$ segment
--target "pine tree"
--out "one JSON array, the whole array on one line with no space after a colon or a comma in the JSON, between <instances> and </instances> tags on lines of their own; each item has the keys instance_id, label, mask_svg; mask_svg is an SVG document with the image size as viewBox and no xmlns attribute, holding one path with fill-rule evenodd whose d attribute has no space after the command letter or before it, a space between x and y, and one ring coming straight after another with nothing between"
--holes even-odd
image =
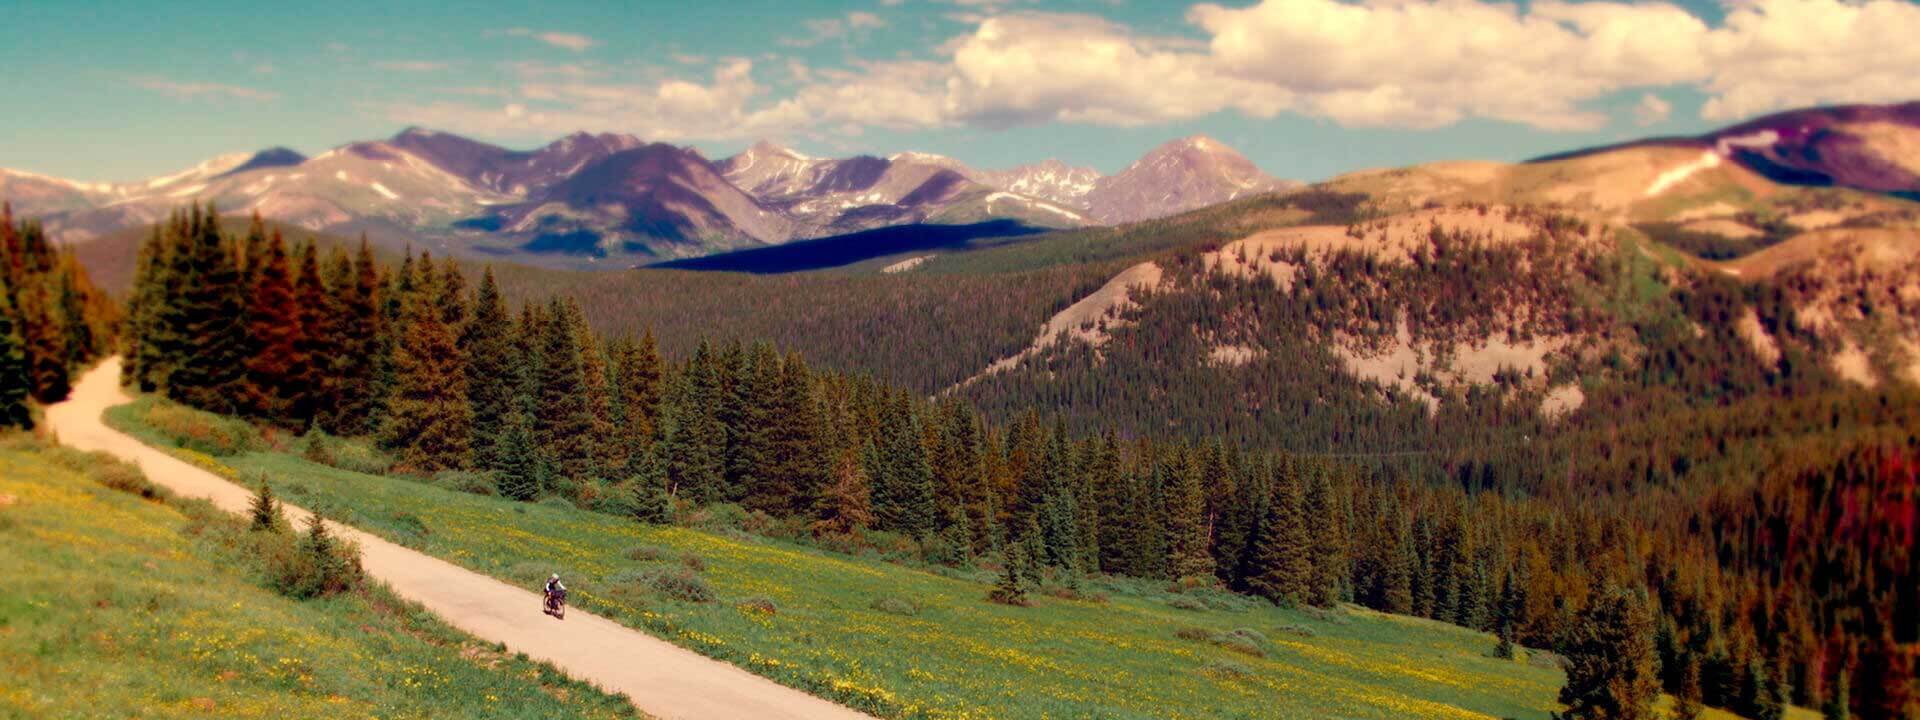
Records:
<instances>
[{"instance_id":1,"label":"pine tree","mask_svg":"<svg viewBox=\"0 0 1920 720\"><path fill-rule=\"evenodd\" d=\"M1505 578L1498 603L1495 623L1498 642L1496 657L1510 659L1515 657L1515 645L1522 614L1525 607L1525 580L1510 569ZM1523 564L1520 572L1525 572Z\"/></svg>"},{"instance_id":2,"label":"pine tree","mask_svg":"<svg viewBox=\"0 0 1920 720\"><path fill-rule=\"evenodd\" d=\"M670 418L663 429L664 455L667 460L672 491L698 504L717 503L723 498L725 429L715 414L721 392L715 358L709 345L703 341L678 377L667 412Z\"/></svg>"},{"instance_id":3,"label":"pine tree","mask_svg":"<svg viewBox=\"0 0 1920 720\"><path fill-rule=\"evenodd\" d=\"M1007 542L1004 561L1004 567L998 583L989 593L988 599L995 603L1013 606L1028 606L1023 578L1030 561L1023 545L1016 542Z\"/></svg>"},{"instance_id":4,"label":"pine tree","mask_svg":"<svg viewBox=\"0 0 1920 720\"><path fill-rule=\"evenodd\" d=\"M1850 668L1842 667L1837 674L1831 694L1822 707L1823 720L1847 720L1851 717Z\"/></svg>"},{"instance_id":5,"label":"pine tree","mask_svg":"<svg viewBox=\"0 0 1920 720\"><path fill-rule=\"evenodd\" d=\"M1675 699L1673 715L1675 720L1696 720L1702 715L1702 683L1700 662L1697 657L1690 657L1683 668L1680 682Z\"/></svg>"},{"instance_id":6,"label":"pine tree","mask_svg":"<svg viewBox=\"0 0 1920 720\"><path fill-rule=\"evenodd\" d=\"M499 293L492 269L488 267L484 272L474 303L474 317L467 325L463 340L466 351L469 405L472 418L472 447L476 468L499 471L505 461L499 448L509 425L520 408L519 355L515 349L514 329L503 299Z\"/></svg>"},{"instance_id":7,"label":"pine tree","mask_svg":"<svg viewBox=\"0 0 1920 720\"><path fill-rule=\"evenodd\" d=\"M1653 703L1661 690L1653 644L1653 619L1642 591L1615 587L1605 591L1580 613L1563 645L1567 662L1567 680L1558 697L1567 709L1555 717L1571 719L1628 719L1653 718Z\"/></svg>"},{"instance_id":8,"label":"pine tree","mask_svg":"<svg viewBox=\"0 0 1920 720\"><path fill-rule=\"evenodd\" d=\"M659 446L655 444L631 459L626 468L631 473L628 486L634 497L632 506L634 518L641 523L663 524L672 520L671 498L668 492L666 465Z\"/></svg>"},{"instance_id":9,"label":"pine tree","mask_svg":"<svg viewBox=\"0 0 1920 720\"><path fill-rule=\"evenodd\" d=\"M1273 497L1257 543L1255 558L1247 583L1254 592L1276 603L1287 605L1305 604L1314 594L1315 567L1309 555L1311 548L1300 485L1301 478L1291 476L1292 471L1283 470L1276 476L1272 489Z\"/></svg>"},{"instance_id":10,"label":"pine tree","mask_svg":"<svg viewBox=\"0 0 1920 720\"><path fill-rule=\"evenodd\" d=\"M339 351L332 343L334 338L329 326L339 307L334 288L330 288L322 277L316 244L308 241L300 247L295 289L296 321L300 329L294 353L304 361L301 370L292 381L295 387L293 417L298 425L312 424L337 391L339 383L331 371L331 360Z\"/></svg>"},{"instance_id":11,"label":"pine tree","mask_svg":"<svg viewBox=\"0 0 1920 720\"><path fill-rule=\"evenodd\" d=\"M1305 602L1318 607L1332 607L1340 598L1350 567L1345 532L1346 522L1335 499L1331 479L1326 468L1316 468L1308 477L1304 500L1303 529L1307 534L1308 545L1307 557L1311 566L1311 574Z\"/></svg>"},{"instance_id":12,"label":"pine tree","mask_svg":"<svg viewBox=\"0 0 1920 720\"><path fill-rule=\"evenodd\" d=\"M831 472L830 455L820 451L827 440L821 436L821 420L814 396L812 374L798 354L792 354L781 362L764 430L763 469L753 474L753 485L747 489L748 507L778 515L804 512L812 498L817 497L828 483Z\"/></svg>"},{"instance_id":13,"label":"pine tree","mask_svg":"<svg viewBox=\"0 0 1920 720\"><path fill-rule=\"evenodd\" d=\"M622 447L614 438L613 397L609 364L594 332L586 326L584 316L577 313L573 316L576 321L575 331L581 359L581 387L590 422L588 436L582 439L582 449L589 457L584 477L604 478L612 476L612 470L624 463L621 454Z\"/></svg>"},{"instance_id":14,"label":"pine tree","mask_svg":"<svg viewBox=\"0 0 1920 720\"><path fill-rule=\"evenodd\" d=\"M848 447L835 452L829 481L813 502L811 530L816 534L846 534L872 525L874 520L871 508L871 495L869 482L858 458L859 453Z\"/></svg>"},{"instance_id":15,"label":"pine tree","mask_svg":"<svg viewBox=\"0 0 1920 720\"><path fill-rule=\"evenodd\" d=\"M259 254L250 258L251 296L246 308L246 331L250 353L245 359L245 374L241 383L241 408L245 414L285 427L299 427L294 407L301 405L308 360L302 353L305 348L285 243L276 231L261 250L249 250Z\"/></svg>"},{"instance_id":16,"label":"pine tree","mask_svg":"<svg viewBox=\"0 0 1920 720\"><path fill-rule=\"evenodd\" d=\"M172 243L164 233L168 223L159 223L154 226L138 252L134 285L129 305L126 332L126 379L143 393L157 391L165 380L167 363L159 348L158 336L163 330L159 319L165 312L165 305L173 300L167 274Z\"/></svg>"},{"instance_id":17,"label":"pine tree","mask_svg":"<svg viewBox=\"0 0 1920 720\"><path fill-rule=\"evenodd\" d=\"M284 526L279 505L269 484L264 481L259 483L250 504L251 530L277 532Z\"/></svg>"},{"instance_id":18,"label":"pine tree","mask_svg":"<svg viewBox=\"0 0 1920 720\"><path fill-rule=\"evenodd\" d=\"M438 283L429 281L425 286L414 288L401 324L402 336L394 355L394 378L381 433L382 445L399 452L399 465L408 470L427 473L468 467L471 459L471 409L468 403L464 361L457 347L457 340L442 317Z\"/></svg>"},{"instance_id":19,"label":"pine tree","mask_svg":"<svg viewBox=\"0 0 1920 720\"><path fill-rule=\"evenodd\" d=\"M236 408L237 386L242 376L247 340L244 318L244 281L235 257L220 232L217 211L209 205L184 254L189 269L181 278L182 297L178 307L178 336L187 340L187 350L170 378L169 392L185 403L213 412L232 413Z\"/></svg>"},{"instance_id":20,"label":"pine tree","mask_svg":"<svg viewBox=\"0 0 1920 720\"><path fill-rule=\"evenodd\" d=\"M537 375L536 420L536 440L556 477L582 482L595 476L595 458L592 450L594 422L591 400L588 396L579 340L578 309L571 301L556 297L551 301L543 331L541 362Z\"/></svg>"},{"instance_id":21,"label":"pine tree","mask_svg":"<svg viewBox=\"0 0 1920 720\"><path fill-rule=\"evenodd\" d=\"M11 291L4 278L0 276L0 429L9 427L31 429L34 423L27 403L32 389L22 339L17 329L19 324L17 316L9 299Z\"/></svg>"},{"instance_id":22,"label":"pine tree","mask_svg":"<svg viewBox=\"0 0 1920 720\"><path fill-rule=\"evenodd\" d=\"M906 397L902 396L887 403L879 452L880 471L876 474L873 493L875 515L879 528L920 537L935 530L936 502L931 469L928 463L919 422Z\"/></svg>"},{"instance_id":23,"label":"pine tree","mask_svg":"<svg viewBox=\"0 0 1920 720\"><path fill-rule=\"evenodd\" d=\"M547 483L545 468L532 432L530 419L525 412L516 410L509 413L503 423L498 440L492 452L494 465L490 468L495 474L496 487L501 496L520 501L531 501L537 498Z\"/></svg>"},{"instance_id":24,"label":"pine tree","mask_svg":"<svg viewBox=\"0 0 1920 720\"><path fill-rule=\"evenodd\" d=\"M382 308L386 300L383 282L369 243L363 235L356 255L349 265L342 256L335 259L332 277L339 303L336 313L329 323L330 346L335 349L330 370L336 381L336 390L321 424L328 432L340 435L356 435L371 431L384 399L379 393L389 336L393 330L386 322Z\"/></svg>"},{"instance_id":25,"label":"pine tree","mask_svg":"<svg viewBox=\"0 0 1920 720\"><path fill-rule=\"evenodd\" d=\"M758 343L749 351L739 354L734 376L725 389L730 416L726 419L728 440L725 468L727 498L751 508L756 507L775 512L780 511L777 498L753 497L773 481L770 430L779 382L779 358L768 344Z\"/></svg>"},{"instance_id":26,"label":"pine tree","mask_svg":"<svg viewBox=\"0 0 1920 720\"><path fill-rule=\"evenodd\" d=\"M648 330L637 344L624 342L615 354L615 375L614 392L620 412L621 424L617 429L624 454L629 457L640 456L658 441L662 400L665 389L665 371L652 331Z\"/></svg>"},{"instance_id":27,"label":"pine tree","mask_svg":"<svg viewBox=\"0 0 1920 720\"><path fill-rule=\"evenodd\" d=\"M1164 506L1166 510L1167 570L1175 581L1190 581L1203 578L1211 579L1214 575L1207 531L1204 520L1205 498L1199 471L1189 459L1183 459L1168 479Z\"/></svg>"}]
</instances>

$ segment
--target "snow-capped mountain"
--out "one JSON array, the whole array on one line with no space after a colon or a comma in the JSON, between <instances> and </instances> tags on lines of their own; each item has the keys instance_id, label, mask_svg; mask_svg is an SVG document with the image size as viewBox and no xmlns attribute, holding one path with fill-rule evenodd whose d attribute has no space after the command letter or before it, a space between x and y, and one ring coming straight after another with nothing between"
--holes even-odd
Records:
<instances>
[{"instance_id":1,"label":"snow-capped mountain","mask_svg":"<svg viewBox=\"0 0 1920 720\"><path fill-rule=\"evenodd\" d=\"M1092 168L1071 166L1057 159L1049 159L1044 161L1000 171L988 171L981 174L982 181L1003 190L1037 198L1068 207L1085 207L1087 197L1101 178L1101 174Z\"/></svg>"},{"instance_id":2,"label":"snow-capped mountain","mask_svg":"<svg viewBox=\"0 0 1920 720\"><path fill-rule=\"evenodd\" d=\"M690 148L647 143L632 135L575 133L533 150L513 150L449 133L410 127L391 138L349 143L309 158L285 148L220 156L167 176L129 183L83 183L0 169L0 198L13 202L16 215L41 218L55 238L72 243L155 221L186 202L212 202L225 213L252 213L314 230L338 232L370 231L377 242L430 244L454 253L506 254L537 262L572 264L580 258L630 256L635 261L652 261L914 223L962 224L1001 219L1050 228L1139 220L1284 186L1217 141L1199 137L1168 144L1112 178L1053 159L1000 171L980 171L948 156L917 152L832 158L814 157L764 141L716 163Z\"/></svg>"},{"instance_id":3,"label":"snow-capped mountain","mask_svg":"<svg viewBox=\"0 0 1920 720\"><path fill-rule=\"evenodd\" d=\"M1299 186L1297 182L1278 179L1267 174L1235 150L1212 138L1197 135L1163 144L1117 174L1099 179L1086 195L1086 205L1093 219L1106 224L1133 222L1170 215L1238 198Z\"/></svg>"}]
</instances>

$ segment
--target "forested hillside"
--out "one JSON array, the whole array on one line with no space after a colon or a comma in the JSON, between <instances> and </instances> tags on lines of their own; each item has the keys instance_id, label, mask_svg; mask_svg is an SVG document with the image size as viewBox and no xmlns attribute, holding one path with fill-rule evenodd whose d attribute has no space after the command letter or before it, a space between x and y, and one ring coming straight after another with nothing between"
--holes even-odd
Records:
<instances>
[{"instance_id":1,"label":"forested hillside","mask_svg":"<svg viewBox=\"0 0 1920 720\"><path fill-rule=\"evenodd\" d=\"M1068 343L1050 357L1062 387L1134 362L1136 386L1189 393L1159 362L1205 333L1244 332L1250 325L1210 320L1196 308L1257 307L1264 332L1226 338L1230 343L1340 336L1356 344L1451 342L1499 331L1514 343L1557 337L1588 351L1526 373L1495 367L1491 388L1446 365L1407 382L1351 380L1327 346L1255 346L1246 354L1275 371L1319 367L1299 399L1274 391L1274 431L1166 426L1155 416L1085 416L1086 406L1119 396L1049 394L1036 381L1026 409L984 413L957 395L934 399L857 374L823 370L773 345L701 340L683 362L661 354L652 338L592 332L577 301L561 297L511 310L491 274L470 285L453 264L416 256L387 267L366 251L321 259L312 243L290 249L265 228L231 237L198 208L164 225L144 247L129 320L129 373L140 384L192 405L309 433L374 436L403 473L479 472L466 485L518 499L558 496L583 506L657 522L677 506L736 502L788 534L831 544L895 543L934 563L993 557L1009 569L1008 591L1097 571L1235 588L1289 604L1357 603L1493 631L1521 645L1558 648L1574 658L1565 702L1647 701L1653 688L1767 717L1788 701L1816 706L1843 694L1862 716L1895 716L1913 707L1914 537L1904 531L1914 514L1915 402L1907 388L1854 389L1795 356L1819 340L1776 324L1783 371L1741 371L1729 354L1747 342L1715 318L1735 313L1740 288L1707 282L1670 292L1648 285L1670 271L1609 253L1597 228L1556 214L1486 209L1531 232L1493 240L1433 224L1416 233L1381 231L1409 254L1404 265L1340 249L1263 256L1296 267L1283 296L1272 273L1221 271L1234 256L1184 250L1164 256L1170 282L1105 330L1105 344ZM1575 413L1555 422L1540 411L1543 395L1588 373L1599 376ZM1032 371L1025 365L969 387L986 398ZM1625 327L1670 345L1607 345ZM1847 553L1795 538L1860 537ZM1204 301L1254 293L1245 305Z\"/></svg>"},{"instance_id":2,"label":"forested hillside","mask_svg":"<svg viewBox=\"0 0 1920 720\"><path fill-rule=\"evenodd\" d=\"M54 248L37 222L27 221L16 224L9 206L0 205L0 430L12 427L30 428L35 424L29 403L52 403L68 396L72 374L113 345L119 317L117 306L91 284L85 267L70 252Z\"/></svg>"}]
</instances>

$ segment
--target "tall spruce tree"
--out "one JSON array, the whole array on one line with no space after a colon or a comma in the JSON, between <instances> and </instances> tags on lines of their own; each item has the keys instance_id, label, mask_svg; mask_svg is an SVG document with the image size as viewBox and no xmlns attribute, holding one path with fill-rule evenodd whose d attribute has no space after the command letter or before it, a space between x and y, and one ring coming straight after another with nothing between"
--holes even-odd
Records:
<instances>
[{"instance_id":1,"label":"tall spruce tree","mask_svg":"<svg viewBox=\"0 0 1920 720\"><path fill-rule=\"evenodd\" d=\"M878 466L873 489L874 511L879 528L915 536L924 536L934 531L937 514L932 472L922 440L920 423L905 395L886 402L878 451Z\"/></svg>"},{"instance_id":2,"label":"tall spruce tree","mask_svg":"<svg viewBox=\"0 0 1920 720\"><path fill-rule=\"evenodd\" d=\"M463 340L466 351L469 402L472 419L472 449L476 467L500 472L504 466L500 445L521 404L517 365L520 355L516 352L513 322L498 289L492 268L484 269L474 302L474 316L467 325Z\"/></svg>"},{"instance_id":3,"label":"tall spruce tree","mask_svg":"<svg viewBox=\"0 0 1920 720\"><path fill-rule=\"evenodd\" d=\"M715 413L720 401L721 389L716 358L709 344L702 342L679 375L667 413L669 418L663 429L663 439L672 491L698 504L718 502L723 498L725 429Z\"/></svg>"},{"instance_id":4,"label":"tall spruce tree","mask_svg":"<svg viewBox=\"0 0 1920 720\"><path fill-rule=\"evenodd\" d=\"M250 354L244 358L245 374L240 385L242 411L249 416L284 427L297 428L302 424L295 411L303 403L309 358L303 353L307 348L296 302L286 245L276 231L260 250L248 245L251 254L249 271L252 293L246 307L246 330Z\"/></svg>"},{"instance_id":5,"label":"tall spruce tree","mask_svg":"<svg viewBox=\"0 0 1920 720\"><path fill-rule=\"evenodd\" d=\"M556 297L550 302L544 325L536 401L536 439L555 476L578 482L594 477L598 470L593 449L594 417L588 392L580 344L578 309L571 301Z\"/></svg>"},{"instance_id":6,"label":"tall spruce tree","mask_svg":"<svg viewBox=\"0 0 1920 720\"><path fill-rule=\"evenodd\" d=\"M1318 465L1307 476L1302 517L1304 528L1308 534L1307 556L1312 569L1305 602L1318 607L1330 607L1340 600L1350 567L1346 537L1346 519L1337 499L1329 469Z\"/></svg>"},{"instance_id":7,"label":"tall spruce tree","mask_svg":"<svg viewBox=\"0 0 1920 720\"><path fill-rule=\"evenodd\" d=\"M1209 546L1208 529L1205 524L1205 496L1200 469L1191 458L1191 449L1179 452L1182 457L1167 479L1165 501L1167 552L1167 570L1175 581L1190 581L1201 578L1213 579L1213 562Z\"/></svg>"},{"instance_id":8,"label":"tall spruce tree","mask_svg":"<svg viewBox=\"0 0 1920 720\"><path fill-rule=\"evenodd\" d=\"M831 455L822 451L827 440L821 436L821 420L814 396L812 373L797 353L780 360L764 432L763 468L752 475L752 484L748 489L748 507L776 514L796 514L806 511L829 482Z\"/></svg>"},{"instance_id":9,"label":"tall spruce tree","mask_svg":"<svg viewBox=\"0 0 1920 720\"><path fill-rule=\"evenodd\" d=\"M1653 619L1642 591L1614 586L1603 591L1578 617L1562 645L1567 659L1567 680L1558 697L1566 709L1555 717L1571 720L1636 720L1654 717L1653 704L1661 689L1653 643Z\"/></svg>"},{"instance_id":10,"label":"tall spruce tree","mask_svg":"<svg viewBox=\"0 0 1920 720\"><path fill-rule=\"evenodd\" d=\"M334 337L330 325L339 307L335 288L329 287L322 275L316 243L310 241L301 244L295 287L296 320L301 330L296 345L296 354L304 360L302 371L293 381L298 389L293 410L294 419L301 425L313 423L338 390L337 378L331 373L331 359L340 351L333 345Z\"/></svg>"},{"instance_id":11,"label":"tall spruce tree","mask_svg":"<svg viewBox=\"0 0 1920 720\"><path fill-rule=\"evenodd\" d=\"M4 277L0 277L0 428L12 428L30 429L33 425L32 416L27 403L32 390L23 341L18 331L19 319L10 301L11 291Z\"/></svg>"},{"instance_id":12,"label":"tall spruce tree","mask_svg":"<svg viewBox=\"0 0 1920 720\"><path fill-rule=\"evenodd\" d=\"M665 368L651 330L647 330L638 343L622 343L615 355L615 373L614 392L622 421L617 429L618 440L625 446L621 452L628 457L640 456L658 441L662 399L665 393Z\"/></svg>"},{"instance_id":13,"label":"tall spruce tree","mask_svg":"<svg viewBox=\"0 0 1920 720\"><path fill-rule=\"evenodd\" d=\"M245 283L233 252L220 231L217 210L209 204L184 254L188 268L181 280L182 297L178 307L179 337L186 339L187 351L170 378L169 392L187 404L215 412L230 413L237 409L238 384L242 378L247 341L244 307Z\"/></svg>"},{"instance_id":14,"label":"tall spruce tree","mask_svg":"<svg viewBox=\"0 0 1920 720\"><path fill-rule=\"evenodd\" d=\"M381 432L382 445L398 452L400 467L417 472L430 473L467 467L471 459L471 409L468 403L466 373L455 335L444 321L439 282L424 278L424 285L411 287L394 356L394 377Z\"/></svg>"},{"instance_id":15,"label":"tall spruce tree","mask_svg":"<svg viewBox=\"0 0 1920 720\"><path fill-rule=\"evenodd\" d=\"M321 418L321 426L333 434L354 435L370 432L383 399L378 395L387 335L394 329L386 323L382 310L384 290L380 271L367 239L363 236L351 264L343 256L336 256L331 273L338 307L328 322L329 346L333 349L329 370L335 381L335 389Z\"/></svg>"},{"instance_id":16,"label":"tall spruce tree","mask_svg":"<svg viewBox=\"0 0 1920 720\"><path fill-rule=\"evenodd\" d=\"M1294 475L1295 470L1288 469L1277 474L1272 485L1273 494L1266 519L1262 524L1252 571L1246 582L1255 593L1279 604L1296 605L1307 603L1314 593L1315 568L1310 556L1311 546L1301 489L1303 478Z\"/></svg>"}]
</instances>

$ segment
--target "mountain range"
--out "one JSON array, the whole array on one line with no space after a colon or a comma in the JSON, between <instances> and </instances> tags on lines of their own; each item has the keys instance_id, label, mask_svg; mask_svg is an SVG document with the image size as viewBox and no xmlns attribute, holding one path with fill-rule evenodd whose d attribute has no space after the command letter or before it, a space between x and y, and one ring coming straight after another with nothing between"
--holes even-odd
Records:
<instances>
[{"instance_id":1,"label":"mountain range","mask_svg":"<svg viewBox=\"0 0 1920 720\"><path fill-rule=\"evenodd\" d=\"M153 222L187 201L213 202L227 214L255 214L307 229L341 234L365 232L388 244L423 243L457 254L485 254L550 265L618 267L907 225L961 225L1007 220L1028 228L1068 228L1145 220L1299 184L1270 176L1224 143L1200 135L1165 143L1114 176L1051 159L998 172L975 169L951 157L915 152L819 159L763 140L735 156L712 161L693 148L644 141L631 135L575 133L533 150L518 151L444 132L411 127L388 139L348 143L311 158L281 146L249 154L222 155L172 175L129 183L85 183L0 168L0 197L11 201L17 214L41 218L55 239L74 244Z\"/></svg>"}]
</instances>

